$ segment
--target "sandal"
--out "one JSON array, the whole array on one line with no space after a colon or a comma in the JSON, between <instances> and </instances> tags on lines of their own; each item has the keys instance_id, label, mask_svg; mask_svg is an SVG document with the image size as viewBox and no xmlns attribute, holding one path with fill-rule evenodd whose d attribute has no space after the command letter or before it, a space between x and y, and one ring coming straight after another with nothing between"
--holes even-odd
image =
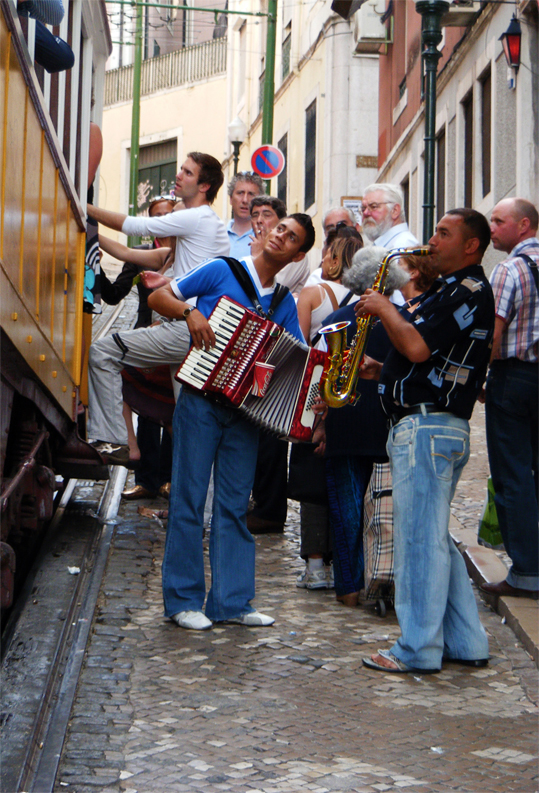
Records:
<instances>
[{"instance_id":1,"label":"sandal","mask_svg":"<svg viewBox=\"0 0 539 793\"><path fill-rule=\"evenodd\" d=\"M382 671L388 673L403 673L426 674L433 674L438 673L441 669L423 669L411 667L408 666L388 650L378 650L378 655L394 664L395 668L387 667L373 660L373 658L363 658L363 664L367 667L378 671Z\"/></svg>"}]
</instances>

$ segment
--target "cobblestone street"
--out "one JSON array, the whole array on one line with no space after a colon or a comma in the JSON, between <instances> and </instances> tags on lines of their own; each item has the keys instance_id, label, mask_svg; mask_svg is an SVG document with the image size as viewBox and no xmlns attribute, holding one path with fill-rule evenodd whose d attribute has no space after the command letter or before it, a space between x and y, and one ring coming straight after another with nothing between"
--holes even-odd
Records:
<instances>
[{"instance_id":1,"label":"cobblestone street","mask_svg":"<svg viewBox=\"0 0 539 793\"><path fill-rule=\"evenodd\" d=\"M537 669L510 629L480 600L480 613L490 639L491 662L488 668L475 671L448 663L436 676L386 675L363 668L361 658L396 638L399 628L393 611L383 620L365 605L350 611L336 602L334 592L297 590L294 579L303 566L298 557L298 504L291 501L286 534L257 537L257 608L276 617L273 628L217 627L203 633L181 630L161 616L160 565L165 533L162 522L137 515L137 503L123 503L58 777L56 791L124 791L128 793L171 793L209 791L313 792L458 791L469 793L534 793L537 789ZM479 447L466 472L454 506L476 524L483 500L485 464L483 449Z\"/></svg>"}]
</instances>

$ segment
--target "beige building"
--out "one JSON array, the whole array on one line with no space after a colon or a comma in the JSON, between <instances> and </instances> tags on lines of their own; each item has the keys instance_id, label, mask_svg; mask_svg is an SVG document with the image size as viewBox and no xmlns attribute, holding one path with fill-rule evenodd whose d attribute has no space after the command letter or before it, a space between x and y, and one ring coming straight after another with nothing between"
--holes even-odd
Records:
<instances>
[{"instance_id":1,"label":"beige building","mask_svg":"<svg viewBox=\"0 0 539 793\"><path fill-rule=\"evenodd\" d=\"M215 39L143 62L140 112L138 212L144 212L148 197L170 193L178 165L190 150L207 151L222 159L224 127L223 119L226 112L226 39ZM132 65L107 72L105 83L105 108L103 116L104 153L101 161L98 200L103 207L128 212L132 106Z\"/></svg>"},{"instance_id":2,"label":"beige building","mask_svg":"<svg viewBox=\"0 0 539 793\"><path fill-rule=\"evenodd\" d=\"M378 54L356 54L353 27L331 11L331 0L316 0L306 3L278 3L273 144L282 148L286 159L285 171L271 182L271 192L285 199L290 211L307 211L314 219L319 249L322 237L321 225L324 212L331 206L357 201L365 187L377 174ZM251 155L261 143L263 82L264 78L267 18L255 14L266 11L265 1L230 0L228 20L227 37L211 39L144 61L140 124L139 211L143 211L149 191L167 192L173 171L191 149L206 151L224 161L227 180L233 175L232 147L228 135L228 124L239 117L245 126L245 139L240 149L239 170L251 170ZM100 203L108 208L127 212L131 123L131 65L107 72L103 129L105 142L100 181ZM214 207L223 218L229 217L228 198L223 188Z\"/></svg>"},{"instance_id":3,"label":"beige building","mask_svg":"<svg viewBox=\"0 0 539 793\"><path fill-rule=\"evenodd\" d=\"M363 188L376 176L377 131L378 55L356 54L352 26L331 12L331 2L319 0L311 3L283 3L278 5L273 143L282 150L286 158L285 172L271 182L271 192L285 200L290 211L308 212L315 222L318 248L322 239L321 223L324 212L330 207L360 197ZM261 115L266 24L240 17L229 23L228 117L240 117L246 125L247 136L240 155L240 168L249 169L252 152L261 144L262 119ZM230 8L247 9L250 3L239 0Z\"/></svg>"}]
</instances>

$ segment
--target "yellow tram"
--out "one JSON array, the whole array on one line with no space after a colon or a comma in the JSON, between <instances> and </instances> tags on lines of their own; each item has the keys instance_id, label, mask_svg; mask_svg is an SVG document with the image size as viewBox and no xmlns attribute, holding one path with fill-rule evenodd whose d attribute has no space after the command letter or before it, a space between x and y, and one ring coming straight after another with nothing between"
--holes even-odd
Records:
<instances>
[{"instance_id":1,"label":"yellow tram","mask_svg":"<svg viewBox=\"0 0 539 793\"><path fill-rule=\"evenodd\" d=\"M2 609L11 605L15 575L23 572L26 558L39 541L44 526L51 515L57 473L65 477L106 478L108 474L94 450L79 437L77 418L80 401L85 402L85 377L84 354L90 343L92 315L83 315L83 293L90 121L100 122L106 58L112 48L104 0L64 0L65 16L52 32L70 45L74 55L74 66L68 70L50 74L35 62L35 20L18 16L16 0L1 0L0 29L0 282L1 367L0 445L2 472L1 515Z\"/></svg>"}]
</instances>

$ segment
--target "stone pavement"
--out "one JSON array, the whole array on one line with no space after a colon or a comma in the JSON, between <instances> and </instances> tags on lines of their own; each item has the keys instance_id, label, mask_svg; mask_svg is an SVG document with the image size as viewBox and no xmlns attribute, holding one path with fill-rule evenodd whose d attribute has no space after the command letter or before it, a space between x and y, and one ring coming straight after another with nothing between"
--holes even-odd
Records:
<instances>
[{"instance_id":1,"label":"stone pavement","mask_svg":"<svg viewBox=\"0 0 539 793\"><path fill-rule=\"evenodd\" d=\"M337 603L333 592L298 590L294 581L303 566L298 557L298 503L291 501L285 535L257 536L257 608L276 617L274 627L250 629L239 626L221 626L204 633L184 631L162 618L160 568L165 532L161 521L137 516L137 503L123 503L54 791L149 793L240 791L275 793L349 791L372 793L397 790L475 793L537 793L537 671L530 656L500 617L478 598L481 618L489 635L491 658L489 668L475 671L449 663L435 676L382 674L362 667L361 658L388 644L399 634L394 612L382 620L366 605L350 610ZM475 522L483 500L480 485L484 454L480 450L467 470L454 507L464 521ZM165 507L161 498L145 504Z\"/></svg>"}]
</instances>

